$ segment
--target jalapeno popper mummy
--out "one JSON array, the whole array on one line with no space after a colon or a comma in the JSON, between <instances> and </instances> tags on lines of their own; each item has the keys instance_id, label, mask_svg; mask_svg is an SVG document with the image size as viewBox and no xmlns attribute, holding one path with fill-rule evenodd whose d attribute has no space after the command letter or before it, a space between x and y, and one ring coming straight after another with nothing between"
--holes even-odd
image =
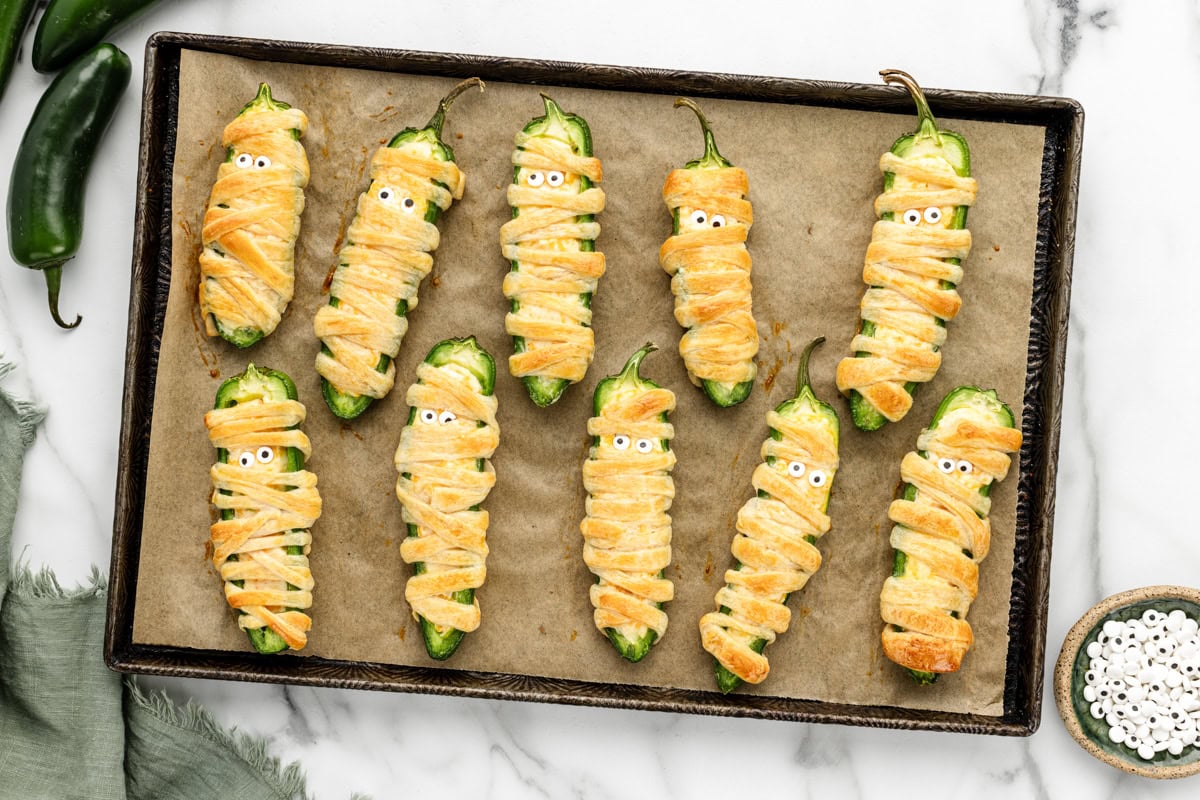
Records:
<instances>
[{"instance_id":1,"label":"jalapeno popper mummy","mask_svg":"<svg viewBox=\"0 0 1200 800\"><path fill-rule=\"evenodd\" d=\"M855 356L843 359L837 370L838 390L850 397L853 422L867 432L903 418L913 403L911 394L916 385L931 380L940 366L947 321L956 317L962 302L955 288L964 275L960 263L970 250L971 234L965 229L968 207L974 203L977 187L970 175L970 154L966 141L958 134L939 129L921 89L909 75L893 69L880 72L886 83L900 83L909 90L918 109L919 125L914 133L901 137L879 161L884 175L884 192L875 200L876 221L865 259L863 278L868 287L862 299L860 330L850 343Z\"/></svg>"},{"instance_id":2,"label":"jalapeno popper mummy","mask_svg":"<svg viewBox=\"0 0 1200 800\"><path fill-rule=\"evenodd\" d=\"M474 591L484 583L486 571L488 512L479 508L495 482L495 473L489 460L498 445L500 432L496 419L497 401L493 394L496 367L490 354L471 338L440 341L417 368L417 381L408 390L409 417L395 454L395 466L399 474L396 489L408 535L399 548L404 561L414 565L414 574L406 583L405 596L421 626L428 655L437 660L450 657L466 633L477 630L482 616Z\"/></svg>"},{"instance_id":3,"label":"jalapeno popper mummy","mask_svg":"<svg viewBox=\"0 0 1200 800\"><path fill-rule=\"evenodd\" d=\"M238 623L259 653L273 653L288 649L299 650L305 646L312 619L303 611L311 606L314 582L307 562L312 538L309 530L322 511L316 476L302 467L311 450L309 439L299 428L305 417L305 407L298 401L294 383L285 373L249 365L245 372L225 381L219 388L213 408L204 418L211 442L217 449L217 462L212 468L213 500L221 519L211 525L212 561L224 581L227 602L239 612Z\"/></svg>"},{"instance_id":4,"label":"jalapeno popper mummy","mask_svg":"<svg viewBox=\"0 0 1200 800\"><path fill-rule=\"evenodd\" d=\"M584 561L598 579L590 590L595 623L623 657L636 663L666 631L668 618L661 605L673 598L673 585L663 574L671 559L671 519L667 512L675 495L670 472L676 461L669 444L675 433L667 415L676 406L674 393L639 375L640 363L655 347L649 343L633 355L619 374L605 378L596 387L588 430L594 441L583 467L587 517L580 523L584 541Z\"/></svg>"},{"instance_id":5,"label":"jalapeno popper mummy","mask_svg":"<svg viewBox=\"0 0 1200 800\"><path fill-rule=\"evenodd\" d=\"M432 268L432 252L439 246L440 234L436 225L441 213L462 197L466 179L455 162L453 150L440 139L447 110L456 97L472 86L484 87L480 80L474 77L455 86L439 104L436 113L422 129L407 127L374 153L370 167L370 184L361 195L330 285L329 301L314 317L314 332L323 345L315 360L326 403L336 416L346 419L358 417L376 399L385 397L394 385L394 360L408 327L407 313L417 306L419 285Z\"/></svg>"},{"instance_id":6,"label":"jalapeno popper mummy","mask_svg":"<svg viewBox=\"0 0 1200 800\"><path fill-rule=\"evenodd\" d=\"M219 335L237 347L248 347L275 330L294 292L294 250L304 206L304 191L309 179L309 166L300 138L308 127L306 114L272 98L269 86L263 83L258 94L225 129L221 140L228 154L219 168L203 221L199 302L208 336Z\"/></svg>"},{"instance_id":7,"label":"jalapeno popper mummy","mask_svg":"<svg viewBox=\"0 0 1200 800\"><path fill-rule=\"evenodd\" d=\"M753 473L752 482L757 494L741 506L731 550L738 564L724 574L726 583L716 594L717 611L706 614L699 623L703 647L716 658L716 680L722 692L729 693L744 681L758 684L766 678L770 667L762 650L789 627L790 613L785 604L790 594L803 588L821 564L821 555L814 543L831 528L827 510L838 461L839 420L834 409L816 398L808 380L808 360L814 348L825 340L819 337L806 348L800 359L796 395L766 414L770 432L761 449L763 460Z\"/></svg>"},{"instance_id":8,"label":"jalapeno popper mummy","mask_svg":"<svg viewBox=\"0 0 1200 800\"><path fill-rule=\"evenodd\" d=\"M510 373L521 378L533 402L544 407L556 402L568 385L582 379L593 358L594 337L591 325L591 300L605 268L605 257L593 247L601 229L594 217L606 204L603 190L593 185L602 181L601 162L592 156L591 132L584 118L564 111L544 93L545 115L532 120L515 138L513 182L507 190L513 218L501 227L500 240L504 257L510 260L511 268L502 285L511 307L506 317L506 331L513 336L514 353L509 360Z\"/></svg>"},{"instance_id":9,"label":"jalapeno popper mummy","mask_svg":"<svg viewBox=\"0 0 1200 800\"><path fill-rule=\"evenodd\" d=\"M907 670L919 684L933 683L939 673L957 671L974 638L965 617L978 589L978 566L990 550L989 496L992 485L1005 477L1012 462L1008 454L1019 451L1022 439L1010 409L996 397L996 392L961 386L951 391L942 401L931 422L918 438L916 451L907 453L901 464L902 496L889 507L889 517L894 524L890 540L895 551L893 574L886 580L881 595L881 612L885 625L882 635L883 653Z\"/></svg>"},{"instance_id":10,"label":"jalapeno popper mummy","mask_svg":"<svg viewBox=\"0 0 1200 800\"><path fill-rule=\"evenodd\" d=\"M721 156L706 118L693 101L678 97L674 106L686 106L697 113L705 139L705 155L668 174L662 196L673 217L673 234L660 248L659 261L670 276L677 321L687 329L678 346L690 378L718 406L727 407L744 401L752 389L757 370L754 360L759 344L751 297L751 258L744 244L753 221L746 173Z\"/></svg>"}]
</instances>

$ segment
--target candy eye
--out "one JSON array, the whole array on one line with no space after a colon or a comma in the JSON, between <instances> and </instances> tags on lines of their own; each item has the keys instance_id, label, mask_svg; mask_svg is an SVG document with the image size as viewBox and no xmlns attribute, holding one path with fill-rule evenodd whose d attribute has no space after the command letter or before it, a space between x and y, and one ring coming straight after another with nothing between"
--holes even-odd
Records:
<instances>
[{"instance_id":1,"label":"candy eye","mask_svg":"<svg viewBox=\"0 0 1200 800\"><path fill-rule=\"evenodd\" d=\"M921 212L917 209L911 209L904 211L903 220L905 224L914 226L919 224L922 218Z\"/></svg>"},{"instance_id":2,"label":"candy eye","mask_svg":"<svg viewBox=\"0 0 1200 800\"><path fill-rule=\"evenodd\" d=\"M402 210L408 213L414 213L416 206L416 201L410 197L405 197L401 203Z\"/></svg>"},{"instance_id":3,"label":"candy eye","mask_svg":"<svg viewBox=\"0 0 1200 800\"><path fill-rule=\"evenodd\" d=\"M695 210L690 216L690 220L697 225L705 225L708 220L708 215L702 210Z\"/></svg>"},{"instance_id":4,"label":"candy eye","mask_svg":"<svg viewBox=\"0 0 1200 800\"><path fill-rule=\"evenodd\" d=\"M447 410L441 412L437 420L443 424L447 424L456 420L457 418L453 412Z\"/></svg>"},{"instance_id":5,"label":"candy eye","mask_svg":"<svg viewBox=\"0 0 1200 800\"><path fill-rule=\"evenodd\" d=\"M642 439L637 440L636 445L637 452L645 454L650 452L653 448L653 442L649 439L642 438Z\"/></svg>"},{"instance_id":6,"label":"candy eye","mask_svg":"<svg viewBox=\"0 0 1200 800\"><path fill-rule=\"evenodd\" d=\"M956 463L954 459L948 458L939 458L937 464L938 468L944 473L952 473L956 468Z\"/></svg>"},{"instance_id":7,"label":"candy eye","mask_svg":"<svg viewBox=\"0 0 1200 800\"><path fill-rule=\"evenodd\" d=\"M238 155L235 161L236 166L240 168L249 168L254 162L254 158L251 154L243 153Z\"/></svg>"},{"instance_id":8,"label":"candy eye","mask_svg":"<svg viewBox=\"0 0 1200 800\"><path fill-rule=\"evenodd\" d=\"M559 171L556 170L546 173L546 183L552 187L558 187L564 184L564 174Z\"/></svg>"},{"instance_id":9,"label":"candy eye","mask_svg":"<svg viewBox=\"0 0 1200 800\"><path fill-rule=\"evenodd\" d=\"M824 486L827 481L826 473L820 470L815 470L809 473L808 480L811 486L818 488Z\"/></svg>"},{"instance_id":10,"label":"candy eye","mask_svg":"<svg viewBox=\"0 0 1200 800\"><path fill-rule=\"evenodd\" d=\"M973 466L968 460L959 460L956 465L957 471L962 474L970 474L973 470Z\"/></svg>"},{"instance_id":11,"label":"candy eye","mask_svg":"<svg viewBox=\"0 0 1200 800\"><path fill-rule=\"evenodd\" d=\"M395 196L394 190L390 187L384 186L379 189L377 195L379 199L384 202L390 202L394 200Z\"/></svg>"},{"instance_id":12,"label":"candy eye","mask_svg":"<svg viewBox=\"0 0 1200 800\"><path fill-rule=\"evenodd\" d=\"M259 169L263 169L267 168L271 166L271 161L268 157L264 156L258 156L254 162L254 166Z\"/></svg>"},{"instance_id":13,"label":"candy eye","mask_svg":"<svg viewBox=\"0 0 1200 800\"><path fill-rule=\"evenodd\" d=\"M933 224L940 222L942 216L940 208L936 207L930 207L925 209L924 214L924 218L926 222Z\"/></svg>"},{"instance_id":14,"label":"candy eye","mask_svg":"<svg viewBox=\"0 0 1200 800\"><path fill-rule=\"evenodd\" d=\"M528 185L532 187L540 187L545 182L545 177L543 173L539 171L534 171L527 174L526 178Z\"/></svg>"},{"instance_id":15,"label":"candy eye","mask_svg":"<svg viewBox=\"0 0 1200 800\"><path fill-rule=\"evenodd\" d=\"M711 227L715 228L719 228L725 226L725 218L721 215L713 215L709 220Z\"/></svg>"},{"instance_id":16,"label":"candy eye","mask_svg":"<svg viewBox=\"0 0 1200 800\"><path fill-rule=\"evenodd\" d=\"M422 422L430 424L434 423L437 419L437 413L431 409L424 409L420 411L419 416Z\"/></svg>"},{"instance_id":17,"label":"candy eye","mask_svg":"<svg viewBox=\"0 0 1200 800\"><path fill-rule=\"evenodd\" d=\"M612 443L614 448L620 451L627 450L630 444L630 438L626 435L618 434L613 437Z\"/></svg>"},{"instance_id":18,"label":"candy eye","mask_svg":"<svg viewBox=\"0 0 1200 800\"><path fill-rule=\"evenodd\" d=\"M799 477L803 475L805 471L805 465L801 462L793 461L788 463L787 468L788 474L793 477Z\"/></svg>"},{"instance_id":19,"label":"candy eye","mask_svg":"<svg viewBox=\"0 0 1200 800\"><path fill-rule=\"evenodd\" d=\"M274 451L272 447L268 446L260 446L255 453L258 462L265 464L270 463L274 458Z\"/></svg>"},{"instance_id":20,"label":"candy eye","mask_svg":"<svg viewBox=\"0 0 1200 800\"><path fill-rule=\"evenodd\" d=\"M252 466L255 462L254 454L250 451L244 451L238 455L238 462L241 467L248 468Z\"/></svg>"}]
</instances>

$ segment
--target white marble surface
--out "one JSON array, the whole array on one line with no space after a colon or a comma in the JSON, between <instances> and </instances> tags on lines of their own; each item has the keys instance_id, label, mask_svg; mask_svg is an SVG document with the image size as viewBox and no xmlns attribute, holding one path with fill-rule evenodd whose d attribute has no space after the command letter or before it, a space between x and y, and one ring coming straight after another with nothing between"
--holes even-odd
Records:
<instances>
[{"instance_id":1,"label":"white marble surface","mask_svg":"<svg viewBox=\"0 0 1200 800\"><path fill-rule=\"evenodd\" d=\"M529 0L521 5L496 1L407 3L361 0L169 0L114 38L134 59L135 78L91 174L85 246L64 277L63 314L82 312L86 320L76 332L59 332L48 319L41 275L16 267L0 252L0 351L22 367L5 385L48 406L51 412L28 458L15 544L28 563L52 565L67 583L109 560L134 205L142 49L149 32L165 29L446 51L867 82L883 67L903 67L928 86L1067 95L1082 101L1087 117L1051 583L1047 678L1066 630L1089 605L1115 591L1152 583L1196 584L1200 555L1194 515L1177 499L1195 490L1194 455L1200 424L1189 405L1200 392L1200 348L1190 336L1200 275L1184 246L1200 215L1200 169L1188 154L1200 122L1200 3L1116 3L1033 0L979 4L788 4L729 2L568 4ZM897 791L937 797L1195 796L1195 780L1163 784L1132 778L1094 761L1069 739L1057 718L1048 684L1041 730L1029 740L891 731L392 694L154 679L177 699L198 698L224 722L271 736L278 756L303 760L318 798L339 798L359 789L381 799L404 796L593 798L739 796L752 784L779 796L876 796ZM13 152L46 80L25 66L16 74L0 108L0 186L7 186Z\"/></svg>"}]
</instances>

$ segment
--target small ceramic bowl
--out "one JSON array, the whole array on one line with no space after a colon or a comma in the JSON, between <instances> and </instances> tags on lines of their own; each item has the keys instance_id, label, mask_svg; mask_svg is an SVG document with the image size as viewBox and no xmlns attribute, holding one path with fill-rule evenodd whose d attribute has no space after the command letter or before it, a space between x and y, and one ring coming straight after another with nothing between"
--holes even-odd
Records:
<instances>
[{"instance_id":1,"label":"small ceramic bowl","mask_svg":"<svg viewBox=\"0 0 1200 800\"><path fill-rule=\"evenodd\" d=\"M1200 745L1185 748L1180 756L1172 756L1164 750L1148 761L1140 758L1136 752L1109 740L1107 722L1092 717L1083 693L1089 661L1085 648L1095 639L1107 620L1125 621L1140 616L1150 608L1166 613L1178 609L1200 622L1200 590L1175 586L1149 586L1112 595L1088 610L1067 634L1055 668L1054 687L1058 710L1069 733L1088 753L1110 765L1140 776L1162 779L1179 778L1200 773Z\"/></svg>"}]
</instances>

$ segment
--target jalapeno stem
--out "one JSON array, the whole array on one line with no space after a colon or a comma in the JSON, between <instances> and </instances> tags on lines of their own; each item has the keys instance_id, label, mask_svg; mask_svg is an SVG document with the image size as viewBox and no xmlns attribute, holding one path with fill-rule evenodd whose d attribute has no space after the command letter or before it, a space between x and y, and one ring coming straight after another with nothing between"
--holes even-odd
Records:
<instances>
[{"instance_id":1,"label":"jalapeno stem","mask_svg":"<svg viewBox=\"0 0 1200 800\"><path fill-rule=\"evenodd\" d=\"M440 139L446 114L450 106L456 98L468 89L477 85L482 93L485 86L482 80L476 77L472 77L461 82L451 89L449 93L440 100L437 110L424 128L430 130Z\"/></svg>"},{"instance_id":2,"label":"jalapeno stem","mask_svg":"<svg viewBox=\"0 0 1200 800\"><path fill-rule=\"evenodd\" d=\"M705 143L705 149L704 156L693 163L706 168L731 166L729 162L720 154L717 148L714 135L706 117L695 102L687 98L677 97L674 103L675 109L684 106L692 110L697 116L703 131Z\"/></svg>"},{"instance_id":3,"label":"jalapeno stem","mask_svg":"<svg viewBox=\"0 0 1200 800\"><path fill-rule=\"evenodd\" d=\"M59 313L58 304L61 283L62 263L42 269L47 283L49 308L54 320L61 328L68 329L76 328L83 318L79 314L73 323L68 324L64 322Z\"/></svg>"},{"instance_id":4,"label":"jalapeno stem","mask_svg":"<svg viewBox=\"0 0 1200 800\"><path fill-rule=\"evenodd\" d=\"M544 102L547 119L554 118L560 125L565 127L566 119L561 107L549 95L544 92L538 92Z\"/></svg>"},{"instance_id":5,"label":"jalapeno stem","mask_svg":"<svg viewBox=\"0 0 1200 800\"><path fill-rule=\"evenodd\" d=\"M802 352L800 358L795 395L796 393L797 397L805 388L810 388L809 374L808 369L809 360L812 353L817 347L825 341L825 337L821 336L811 341Z\"/></svg>"},{"instance_id":6,"label":"jalapeno stem","mask_svg":"<svg viewBox=\"0 0 1200 800\"><path fill-rule=\"evenodd\" d=\"M647 355L657 349L656 345L652 343L647 343L641 349L634 353L626 363L619 377L622 380L627 380L631 378L640 379L640 364Z\"/></svg>"},{"instance_id":7,"label":"jalapeno stem","mask_svg":"<svg viewBox=\"0 0 1200 800\"><path fill-rule=\"evenodd\" d=\"M292 107L288 104L274 99L269 84L262 82L255 97L243 107L240 113L244 113L251 108L263 108L273 110L285 110Z\"/></svg>"},{"instance_id":8,"label":"jalapeno stem","mask_svg":"<svg viewBox=\"0 0 1200 800\"><path fill-rule=\"evenodd\" d=\"M935 138L940 142L940 133L935 119L930 109L923 91L912 76L902 70L887 69L881 70L880 75L886 84L892 84L901 85L907 89L916 105L919 123L917 132L917 136Z\"/></svg>"}]
</instances>

